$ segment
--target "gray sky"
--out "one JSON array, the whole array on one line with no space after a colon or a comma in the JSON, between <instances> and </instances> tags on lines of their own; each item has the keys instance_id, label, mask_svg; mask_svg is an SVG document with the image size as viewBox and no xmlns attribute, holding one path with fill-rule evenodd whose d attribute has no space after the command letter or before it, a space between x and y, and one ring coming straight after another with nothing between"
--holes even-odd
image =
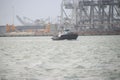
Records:
<instances>
[{"instance_id":1,"label":"gray sky","mask_svg":"<svg viewBox=\"0 0 120 80\"><path fill-rule=\"evenodd\" d=\"M43 18L41 19L45 19L49 17L52 19L50 20L55 22L56 21L55 18L60 15L60 5L62 0L0 0L0 25L12 24L13 22L13 11L14 13L14 24L17 25L21 25L21 23L16 19L16 15L18 15L23 18L23 16L27 17L33 20L39 19ZM14 6L14 10L13 8Z\"/></svg>"}]
</instances>

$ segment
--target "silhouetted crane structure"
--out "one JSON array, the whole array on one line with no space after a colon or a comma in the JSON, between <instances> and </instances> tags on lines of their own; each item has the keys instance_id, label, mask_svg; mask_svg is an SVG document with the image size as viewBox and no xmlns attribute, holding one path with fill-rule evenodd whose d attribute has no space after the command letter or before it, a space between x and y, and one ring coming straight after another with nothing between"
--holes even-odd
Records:
<instances>
[{"instance_id":1,"label":"silhouetted crane structure","mask_svg":"<svg viewBox=\"0 0 120 80\"><path fill-rule=\"evenodd\" d=\"M72 25L72 26L74 25L76 29L80 31L81 30L91 29L106 30L113 30L115 28L120 28L120 0L63 0L61 6L61 24L65 24L68 23Z\"/></svg>"}]
</instances>

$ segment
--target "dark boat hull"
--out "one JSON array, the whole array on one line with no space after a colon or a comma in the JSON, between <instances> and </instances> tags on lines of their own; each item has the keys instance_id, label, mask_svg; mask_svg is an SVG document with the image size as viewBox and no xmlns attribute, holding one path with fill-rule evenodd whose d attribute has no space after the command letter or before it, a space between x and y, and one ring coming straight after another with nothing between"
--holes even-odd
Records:
<instances>
[{"instance_id":1,"label":"dark boat hull","mask_svg":"<svg viewBox=\"0 0 120 80\"><path fill-rule=\"evenodd\" d=\"M64 39L71 40L76 40L78 36L78 34L76 33L71 33L73 32L65 34L64 34L59 37L57 36L52 37L53 40L66 40Z\"/></svg>"}]
</instances>

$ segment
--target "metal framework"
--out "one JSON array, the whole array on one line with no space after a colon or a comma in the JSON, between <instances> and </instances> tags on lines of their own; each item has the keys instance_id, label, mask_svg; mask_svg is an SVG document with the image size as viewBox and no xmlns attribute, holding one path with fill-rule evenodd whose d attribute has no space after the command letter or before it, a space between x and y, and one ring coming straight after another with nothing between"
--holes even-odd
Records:
<instances>
[{"instance_id":1,"label":"metal framework","mask_svg":"<svg viewBox=\"0 0 120 80\"><path fill-rule=\"evenodd\" d=\"M61 6L61 22L62 26L64 24L69 24L70 27L70 25L72 26L76 26L74 27L78 29L77 30L95 29L104 30L114 30L112 29L120 27L120 0L63 0Z\"/></svg>"}]
</instances>

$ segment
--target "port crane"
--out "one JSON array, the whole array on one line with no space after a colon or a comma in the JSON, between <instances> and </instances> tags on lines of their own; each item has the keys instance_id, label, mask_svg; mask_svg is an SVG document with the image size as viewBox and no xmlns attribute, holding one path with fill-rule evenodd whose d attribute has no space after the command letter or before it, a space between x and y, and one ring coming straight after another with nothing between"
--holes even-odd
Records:
<instances>
[{"instance_id":1,"label":"port crane","mask_svg":"<svg viewBox=\"0 0 120 80\"><path fill-rule=\"evenodd\" d=\"M22 24L25 26L44 26L45 25L45 21L41 19L40 21L40 19L36 19L35 21L27 17L23 17L23 19L21 18L17 15L16 18L17 16L17 18L20 22Z\"/></svg>"},{"instance_id":2,"label":"port crane","mask_svg":"<svg viewBox=\"0 0 120 80\"><path fill-rule=\"evenodd\" d=\"M79 31L89 29L107 30L113 30L117 28L120 28L120 0L62 0L61 7L61 24L64 25L66 21L70 24L68 25L74 26Z\"/></svg>"}]
</instances>

